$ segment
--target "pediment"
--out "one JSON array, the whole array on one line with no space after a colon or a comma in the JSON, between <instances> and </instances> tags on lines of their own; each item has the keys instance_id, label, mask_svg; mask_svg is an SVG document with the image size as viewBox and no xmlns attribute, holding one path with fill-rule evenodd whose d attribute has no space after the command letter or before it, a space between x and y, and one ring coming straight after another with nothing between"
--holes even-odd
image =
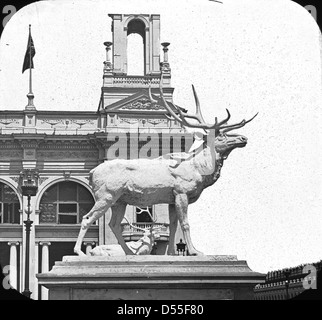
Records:
<instances>
[{"instance_id":1,"label":"pediment","mask_svg":"<svg viewBox=\"0 0 322 320\"><path fill-rule=\"evenodd\" d=\"M143 90L131 96L114 103L110 105L105 108L106 112L125 113L133 112L135 113L139 112L150 113L168 113L161 98L153 94L152 95L153 102L150 99L148 90ZM170 102L167 103L173 108L173 104Z\"/></svg>"}]
</instances>

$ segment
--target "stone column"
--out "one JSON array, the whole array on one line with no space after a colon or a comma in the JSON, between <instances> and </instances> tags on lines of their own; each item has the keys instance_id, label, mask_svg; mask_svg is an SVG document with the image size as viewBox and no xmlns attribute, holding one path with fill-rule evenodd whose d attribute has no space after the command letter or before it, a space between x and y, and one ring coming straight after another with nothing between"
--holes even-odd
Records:
<instances>
[{"instance_id":1,"label":"stone column","mask_svg":"<svg viewBox=\"0 0 322 320\"><path fill-rule=\"evenodd\" d=\"M49 270L49 246L52 244L49 242L41 242L39 243L42 247L42 253L41 268L41 272L44 273L48 272ZM42 286L41 289L41 299L44 300L48 300L48 289Z\"/></svg>"},{"instance_id":2,"label":"stone column","mask_svg":"<svg viewBox=\"0 0 322 320\"><path fill-rule=\"evenodd\" d=\"M15 241L13 242L8 242L8 244L10 247L10 283L11 287L17 290L17 251L17 247L19 244L20 243Z\"/></svg>"},{"instance_id":3,"label":"stone column","mask_svg":"<svg viewBox=\"0 0 322 320\"><path fill-rule=\"evenodd\" d=\"M35 275L39 273L39 242L35 242L35 249L34 256L32 260L33 261L34 269L32 280L33 280L32 295L32 299L37 300L39 300L38 285L38 280Z\"/></svg>"},{"instance_id":4,"label":"stone column","mask_svg":"<svg viewBox=\"0 0 322 320\"><path fill-rule=\"evenodd\" d=\"M86 255L90 255L90 250L91 252L92 248L95 244L95 242L91 241L87 241L85 242L84 243L85 247L86 245Z\"/></svg>"}]
</instances>

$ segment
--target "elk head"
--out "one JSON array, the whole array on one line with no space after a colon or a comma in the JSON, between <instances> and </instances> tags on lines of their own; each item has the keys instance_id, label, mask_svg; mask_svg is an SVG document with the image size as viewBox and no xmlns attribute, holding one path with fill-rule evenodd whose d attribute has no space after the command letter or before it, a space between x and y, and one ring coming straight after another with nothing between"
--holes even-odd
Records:
<instances>
[{"instance_id":1,"label":"elk head","mask_svg":"<svg viewBox=\"0 0 322 320\"><path fill-rule=\"evenodd\" d=\"M215 123L207 123L202 116L199 100L195 89L193 85L192 86L194 96L196 105L196 113L192 114L182 111L179 107L174 105L174 110L170 106L165 99L162 88L162 78L161 76L160 87L160 95L166 109L170 115L170 117L166 115L169 118L177 121L186 128L198 129L194 133L194 142L188 153L191 153L199 148L206 142L208 147L212 150L216 151L225 160L233 149L244 147L247 143L247 138L241 135L231 134L227 133L233 130L238 129L244 126L255 118L257 114L249 120L243 120L236 124L227 124L231 116L229 110L226 108L227 116L224 120L220 121L215 116ZM187 119L192 119L198 122L192 123ZM203 137L206 136L206 139Z\"/></svg>"}]
</instances>

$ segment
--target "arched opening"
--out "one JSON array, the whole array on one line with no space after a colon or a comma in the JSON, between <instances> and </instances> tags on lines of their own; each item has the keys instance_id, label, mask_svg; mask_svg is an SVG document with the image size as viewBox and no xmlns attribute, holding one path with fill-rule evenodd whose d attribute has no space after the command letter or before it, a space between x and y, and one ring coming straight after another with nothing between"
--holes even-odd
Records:
<instances>
[{"instance_id":1,"label":"arched opening","mask_svg":"<svg viewBox=\"0 0 322 320\"><path fill-rule=\"evenodd\" d=\"M54 184L45 191L41 199L39 207L40 212L39 219L40 224L77 224L81 222L83 216L87 214L90 211L94 204L94 200L90 192L82 185L72 181L65 181Z\"/></svg>"},{"instance_id":2,"label":"arched opening","mask_svg":"<svg viewBox=\"0 0 322 320\"><path fill-rule=\"evenodd\" d=\"M20 224L20 202L17 195L13 189L11 187L4 183L0 182L0 224L6 224L4 223L15 224Z\"/></svg>"},{"instance_id":3,"label":"arched opening","mask_svg":"<svg viewBox=\"0 0 322 320\"><path fill-rule=\"evenodd\" d=\"M141 76L145 75L145 59L146 61L145 52L145 25L140 19L134 19L129 22L127 32L127 75L132 75Z\"/></svg>"}]
</instances>

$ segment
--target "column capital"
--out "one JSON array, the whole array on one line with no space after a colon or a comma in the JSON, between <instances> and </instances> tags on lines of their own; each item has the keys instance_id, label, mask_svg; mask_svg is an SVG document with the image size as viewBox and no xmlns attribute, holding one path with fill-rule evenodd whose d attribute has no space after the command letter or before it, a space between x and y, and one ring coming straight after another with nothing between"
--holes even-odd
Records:
<instances>
[{"instance_id":1,"label":"column capital","mask_svg":"<svg viewBox=\"0 0 322 320\"><path fill-rule=\"evenodd\" d=\"M85 241L82 243L86 246L91 245L92 246L96 245L96 242L94 241Z\"/></svg>"},{"instance_id":2,"label":"column capital","mask_svg":"<svg viewBox=\"0 0 322 320\"><path fill-rule=\"evenodd\" d=\"M44 246L50 246L51 244L51 242L47 241L41 241L40 240L39 245Z\"/></svg>"},{"instance_id":3,"label":"column capital","mask_svg":"<svg viewBox=\"0 0 322 320\"><path fill-rule=\"evenodd\" d=\"M10 246L17 246L21 243L18 241L9 241L8 244Z\"/></svg>"}]
</instances>

